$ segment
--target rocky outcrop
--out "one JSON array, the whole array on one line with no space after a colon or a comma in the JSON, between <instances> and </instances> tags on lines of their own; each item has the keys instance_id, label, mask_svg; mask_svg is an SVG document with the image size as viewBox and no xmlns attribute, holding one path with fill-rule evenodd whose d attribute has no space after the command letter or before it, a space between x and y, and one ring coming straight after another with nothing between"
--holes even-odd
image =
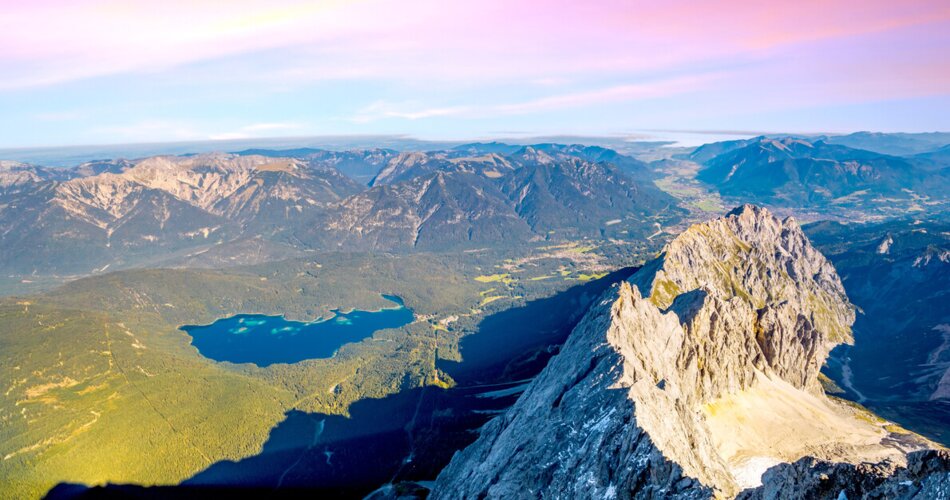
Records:
<instances>
[{"instance_id":1,"label":"rocky outcrop","mask_svg":"<svg viewBox=\"0 0 950 500\"><path fill-rule=\"evenodd\" d=\"M792 464L783 464L768 471L763 477L763 485L743 492L738 496L742 500L800 500L873 498L878 499L904 500L945 499L950 498L950 453L942 450L927 450L908 454L906 467L899 467L892 463L862 464L833 463L812 458L804 458Z\"/></svg>"},{"instance_id":2,"label":"rocky outcrop","mask_svg":"<svg viewBox=\"0 0 950 500\"><path fill-rule=\"evenodd\" d=\"M434 498L476 498L485 494L493 498L534 498L551 495L566 498L609 498L625 491L652 497L676 494L701 498L710 493L693 479L685 476L681 466L666 459L636 420L633 401L628 396L631 380L625 374L625 356L617 346L636 334L624 325L639 324L658 329L676 330L677 321L674 315L663 315L628 285L622 285L616 300L608 297L592 307L562 349L510 411L486 424L476 442L456 456L439 477L433 493ZM661 350L641 353L644 358L654 358L665 354ZM652 378L643 382L661 388L666 383ZM709 441L695 444L711 448Z\"/></svg>"},{"instance_id":3,"label":"rocky outcrop","mask_svg":"<svg viewBox=\"0 0 950 500\"><path fill-rule=\"evenodd\" d=\"M817 389L817 373L833 345L852 341L850 327L855 318L854 310L832 265L811 244L793 219L779 220L763 208L747 205L731 211L726 217L691 227L671 242L660 256L630 280L661 309L666 309L684 292L701 289L723 300L738 298L753 311L756 317L751 323L758 349L747 352L760 370L767 368L795 387ZM748 387L742 384L730 384L702 395L707 398L723 394L722 388L733 391ZM741 330L728 331L728 335L741 335ZM742 377L734 370L730 377ZM749 372L747 365L739 371Z\"/></svg>"},{"instance_id":4,"label":"rocky outcrop","mask_svg":"<svg viewBox=\"0 0 950 500\"><path fill-rule=\"evenodd\" d=\"M476 442L456 455L435 483L433 498L597 498L730 496L757 483L767 467L810 455L832 460L901 460L903 451L882 443L889 433L860 410L826 399L817 381L818 371L832 345L850 341L854 311L832 266L815 250L793 220L779 220L763 209L746 205L720 219L690 227L626 283L621 283L590 309L562 349L508 412L487 424Z\"/></svg>"}]
</instances>

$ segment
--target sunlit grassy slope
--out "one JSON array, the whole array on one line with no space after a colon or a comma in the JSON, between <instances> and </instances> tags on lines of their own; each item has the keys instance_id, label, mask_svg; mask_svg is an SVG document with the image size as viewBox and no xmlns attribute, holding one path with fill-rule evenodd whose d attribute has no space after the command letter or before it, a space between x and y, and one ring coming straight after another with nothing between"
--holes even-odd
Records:
<instances>
[{"instance_id":1,"label":"sunlit grassy slope","mask_svg":"<svg viewBox=\"0 0 950 500\"><path fill-rule=\"evenodd\" d=\"M270 431L289 409L341 414L357 399L382 397L409 388L452 381L434 368L436 357L459 360L459 337L472 331L487 314L568 288L570 281L531 279L571 269L584 276L602 273L613 264L638 261L647 248L605 249L613 255L554 253L542 248L514 258L489 252L450 256L430 254L399 256L336 254L227 270L132 270L79 280L42 295L0 298L0 483L13 498L36 498L58 482L175 484L219 460L246 457L259 452ZM390 305L380 293L399 295L415 313L418 321L400 329L381 331L363 342L343 346L334 358L260 367L213 362L199 355L179 325L207 323L235 313L282 314L297 321L329 317L335 308L372 310ZM477 277L501 274L505 279L487 283Z\"/></svg>"}]
</instances>

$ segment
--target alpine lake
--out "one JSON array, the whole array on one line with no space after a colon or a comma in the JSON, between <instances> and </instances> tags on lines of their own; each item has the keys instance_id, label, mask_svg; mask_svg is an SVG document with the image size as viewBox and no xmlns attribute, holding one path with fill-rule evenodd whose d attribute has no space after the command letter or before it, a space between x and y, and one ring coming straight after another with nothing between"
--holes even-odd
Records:
<instances>
[{"instance_id":1,"label":"alpine lake","mask_svg":"<svg viewBox=\"0 0 950 500\"><path fill-rule=\"evenodd\" d=\"M334 317L310 322L291 321L283 317L254 314L240 314L217 320L207 325L185 325L180 328L192 337L192 345L196 347L201 355L212 360L236 363L251 363L263 367L278 363L294 363L309 359L331 358L343 344L358 342L373 335L378 330L401 327L412 322L414 318L413 311L405 306L401 298L390 295L381 295L396 306L373 311L352 310L348 313L333 309Z\"/></svg>"}]
</instances>

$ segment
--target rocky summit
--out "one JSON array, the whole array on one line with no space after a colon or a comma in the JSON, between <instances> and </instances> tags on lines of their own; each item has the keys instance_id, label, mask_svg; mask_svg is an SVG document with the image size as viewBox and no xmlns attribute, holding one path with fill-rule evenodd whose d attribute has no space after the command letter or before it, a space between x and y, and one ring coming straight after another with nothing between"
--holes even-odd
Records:
<instances>
[{"instance_id":1,"label":"rocky summit","mask_svg":"<svg viewBox=\"0 0 950 500\"><path fill-rule=\"evenodd\" d=\"M763 473L774 466L808 457L830 463L883 462L899 465L907 463L906 454L929 446L927 442L853 405L824 395L819 371L832 347L850 341L855 312L833 267L811 244L792 217L781 221L764 209L745 204L719 219L691 226L631 278L610 290L591 307L561 350L510 410L486 424L475 443L458 453L438 477L432 498L688 498L731 497L762 484Z\"/></svg>"}]
</instances>

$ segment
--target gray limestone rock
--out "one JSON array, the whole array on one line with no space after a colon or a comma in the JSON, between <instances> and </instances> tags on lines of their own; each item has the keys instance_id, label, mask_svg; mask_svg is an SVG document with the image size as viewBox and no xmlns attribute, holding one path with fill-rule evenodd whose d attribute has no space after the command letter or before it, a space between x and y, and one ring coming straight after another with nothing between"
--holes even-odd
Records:
<instances>
[{"instance_id":1,"label":"gray limestone rock","mask_svg":"<svg viewBox=\"0 0 950 500\"><path fill-rule=\"evenodd\" d=\"M793 219L779 220L766 210L746 204L719 219L690 227L628 281L608 291L587 313L559 353L508 412L485 425L477 441L457 454L437 479L431 498L700 498L737 495L741 488L733 467L721 453L707 417L707 404L758 386L783 387L823 406L824 396L817 380L820 368L833 345L850 341L854 310L833 267L809 242ZM850 448L829 443L827 455Z\"/></svg>"}]
</instances>

